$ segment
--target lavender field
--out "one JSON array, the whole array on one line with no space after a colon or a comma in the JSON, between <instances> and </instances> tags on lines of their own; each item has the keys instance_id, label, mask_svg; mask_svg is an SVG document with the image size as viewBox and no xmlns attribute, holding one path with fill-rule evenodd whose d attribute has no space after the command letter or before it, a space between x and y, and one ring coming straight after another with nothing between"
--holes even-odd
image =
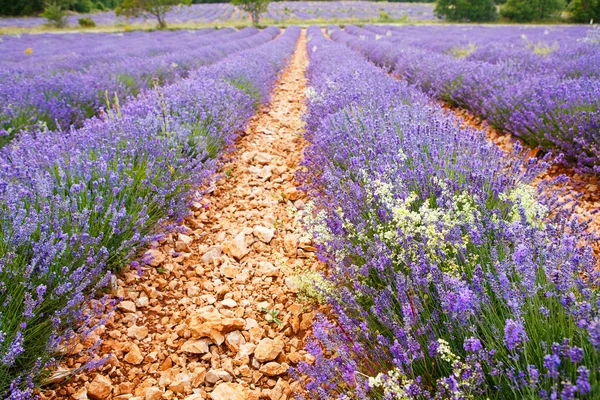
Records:
<instances>
[{"instance_id":1,"label":"lavender field","mask_svg":"<svg viewBox=\"0 0 600 400\"><path fill-rule=\"evenodd\" d=\"M230 28L144 32L5 35L0 42L0 371L0 397L11 399L420 399L594 399L600 397L600 276L597 261L600 154L600 35L594 26L333 26L307 28ZM381 4L355 10L350 6L276 3L268 12L271 19L372 18ZM488 139L487 123L511 143L510 151ZM236 18L236 10L213 4L214 17ZM467 125L460 115L484 120L483 125Z\"/></svg>"},{"instance_id":2,"label":"lavender field","mask_svg":"<svg viewBox=\"0 0 600 400\"><path fill-rule=\"evenodd\" d=\"M331 1L325 2L295 1L270 3L268 11L262 14L263 23L279 23L293 21L334 20L363 21L378 21L384 13L392 20L411 21L430 21L436 19L433 14L433 5L425 3L398 3L354 1ZM214 4L196 4L189 6L178 6L167 13L166 20L172 25L184 25L188 26L201 25L238 24L246 20L248 16L245 12L235 6L228 3L218 3ZM108 11L91 14L84 14L72 15L68 17L68 26L77 27L79 18L90 17L97 26L111 26L144 24L153 24L153 20L141 17L127 19L121 16L116 16L114 11ZM47 21L41 17L29 17L25 18L0 18L0 28L42 28Z\"/></svg>"}]
</instances>

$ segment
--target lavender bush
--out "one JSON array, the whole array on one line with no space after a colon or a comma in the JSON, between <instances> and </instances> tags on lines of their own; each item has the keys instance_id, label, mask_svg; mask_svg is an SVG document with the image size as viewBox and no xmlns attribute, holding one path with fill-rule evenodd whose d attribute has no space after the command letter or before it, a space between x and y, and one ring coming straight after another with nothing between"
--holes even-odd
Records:
<instances>
[{"instance_id":1,"label":"lavender bush","mask_svg":"<svg viewBox=\"0 0 600 400\"><path fill-rule=\"evenodd\" d=\"M122 47L111 57L107 57L102 61L94 57L81 59L83 67L74 62L68 70L41 72L43 59L19 71L9 70L0 88L0 145L9 141L22 130L30 130L44 126L51 130L60 129L65 130L72 126L79 127L85 119L94 115L106 105L108 94L124 99L156 85L168 84L186 76L190 71L207 64L213 63L229 54L264 43L273 37L265 34L259 35L257 28L246 28L239 31L227 29L196 36L192 34L183 35L168 45L143 56L135 57L126 57L126 47ZM84 42L89 38L93 41L98 40L89 34L82 37ZM106 35L104 39L114 41L114 37ZM186 36L191 37L191 41L186 41Z\"/></svg>"},{"instance_id":2,"label":"lavender bush","mask_svg":"<svg viewBox=\"0 0 600 400\"><path fill-rule=\"evenodd\" d=\"M574 220L548 217L557 203L542 197L529 184L545 165L545 161L509 158L485 139L484 132L463 128L416 89L389 76L347 47L328 41L318 28L309 28L309 108L307 138L311 141L304 160L308 172L302 176L314 202L309 208L307 223L319 248L319 257L330 265L330 275L318 283L321 298L332 307L331 319L320 315L313 329L314 339L306 346L316 361L298 368L306 376L307 397L323 399L554 399L595 398L600 391L599 371L600 355L599 277L592 251L575 232L582 231Z\"/></svg>"},{"instance_id":3,"label":"lavender bush","mask_svg":"<svg viewBox=\"0 0 600 400\"><path fill-rule=\"evenodd\" d=\"M347 45L431 95L455 105L463 107L488 120L491 125L519 136L529 145L564 153L566 159L582 172L600 172L600 142L597 134L600 118L600 49L597 42L589 39L590 28L579 27L561 28L550 31L546 28L493 28L487 27L465 28L455 27L433 28L414 27L400 28L369 27L364 29L349 25L345 30L333 29L332 38Z\"/></svg>"},{"instance_id":4,"label":"lavender bush","mask_svg":"<svg viewBox=\"0 0 600 400\"><path fill-rule=\"evenodd\" d=\"M79 129L71 129L68 135L57 131L25 132L0 151L0 303L2 307L0 322L0 397L12 399L34 398L35 387L60 356L79 340L84 340L97 324L101 324L104 308L113 304L100 296L110 279L109 272L134 259L137 250L177 223L188 211L189 202L195 199L199 187L215 170L217 158L253 113L257 104L268 100L268 92L294 49L300 29L289 28L275 40L228 57L217 63L197 70L188 78L167 86L148 91L121 107L109 110L104 118L91 118ZM256 35L257 44L278 34L280 29L272 27Z\"/></svg>"}]
</instances>

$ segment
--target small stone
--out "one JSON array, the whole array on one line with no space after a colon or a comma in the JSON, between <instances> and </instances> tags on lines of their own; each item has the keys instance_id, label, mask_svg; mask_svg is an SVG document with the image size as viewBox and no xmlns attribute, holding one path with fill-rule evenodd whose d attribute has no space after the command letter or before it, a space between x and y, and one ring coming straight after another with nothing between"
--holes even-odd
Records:
<instances>
[{"instance_id":1,"label":"small stone","mask_svg":"<svg viewBox=\"0 0 600 400\"><path fill-rule=\"evenodd\" d=\"M149 300L147 296L142 296L138 298L135 303L137 307L142 308L147 307L149 304Z\"/></svg>"},{"instance_id":2,"label":"small stone","mask_svg":"<svg viewBox=\"0 0 600 400\"><path fill-rule=\"evenodd\" d=\"M263 338L259 343L254 352L254 357L260 362L265 362L273 360L282 352L284 345L281 341L268 338Z\"/></svg>"},{"instance_id":3,"label":"small stone","mask_svg":"<svg viewBox=\"0 0 600 400\"><path fill-rule=\"evenodd\" d=\"M187 288L187 296L191 298L196 297L201 293L201 289L198 287L194 285L192 285Z\"/></svg>"},{"instance_id":4,"label":"small stone","mask_svg":"<svg viewBox=\"0 0 600 400\"><path fill-rule=\"evenodd\" d=\"M269 164L273 159L275 157L267 153L262 152L258 152L254 158L254 161L259 164L265 165Z\"/></svg>"},{"instance_id":5,"label":"small stone","mask_svg":"<svg viewBox=\"0 0 600 400\"><path fill-rule=\"evenodd\" d=\"M228 262L225 262L220 268L220 273L227 278L232 279L236 277L240 273L240 269L237 267L233 265Z\"/></svg>"},{"instance_id":6,"label":"small stone","mask_svg":"<svg viewBox=\"0 0 600 400\"><path fill-rule=\"evenodd\" d=\"M156 249L151 249L147 251L146 251L143 258L149 260L148 263L150 266L157 267L159 266L165 261L166 257L162 252Z\"/></svg>"},{"instance_id":7,"label":"small stone","mask_svg":"<svg viewBox=\"0 0 600 400\"><path fill-rule=\"evenodd\" d=\"M279 274L280 269L276 267L271 263L267 261L262 261L258 263L260 268L259 270L262 275L266 277L277 277Z\"/></svg>"},{"instance_id":8,"label":"small stone","mask_svg":"<svg viewBox=\"0 0 600 400\"><path fill-rule=\"evenodd\" d=\"M303 357L300 353L296 352L291 352L293 353L289 353L287 356L290 362L294 363L292 364L297 364L305 359Z\"/></svg>"},{"instance_id":9,"label":"small stone","mask_svg":"<svg viewBox=\"0 0 600 400\"><path fill-rule=\"evenodd\" d=\"M253 232L254 236L258 238L261 241L268 244L273 238L275 233L275 229L273 228L269 228L261 226L255 226Z\"/></svg>"},{"instance_id":10,"label":"small stone","mask_svg":"<svg viewBox=\"0 0 600 400\"><path fill-rule=\"evenodd\" d=\"M146 388L145 394L144 396L145 400L160 400L163 396L163 391L160 389L156 387L151 387L147 389Z\"/></svg>"},{"instance_id":11,"label":"small stone","mask_svg":"<svg viewBox=\"0 0 600 400\"><path fill-rule=\"evenodd\" d=\"M130 350L124 358L125 361L131 364L136 365L140 364L143 361L144 357L143 357L139 348L136 344L131 344Z\"/></svg>"},{"instance_id":12,"label":"small stone","mask_svg":"<svg viewBox=\"0 0 600 400\"><path fill-rule=\"evenodd\" d=\"M185 234L179 233L178 236L178 241L184 242L185 243L189 245L190 244L193 242L193 239Z\"/></svg>"},{"instance_id":13,"label":"small stone","mask_svg":"<svg viewBox=\"0 0 600 400\"><path fill-rule=\"evenodd\" d=\"M186 324L192 333L192 337L198 339L198 338L207 337L211 339L215 344L220 345L224 342L224 334L228 333L232 331L239 330L243 328L245 324L244 320L240 318L227 318L217 312L207 312L191 316L186 319Z\"/></svg>"},{"instance_id":14,"label":"small stone","mask_svg":"<svg viewBox=\"0 0 600 400\"><path fill-rule=\"evenodd\" d=\"M222 250L239 261L241 259L251 251L247 246L246 239L244 232L240 232L234 239L230 241L225 242Z\"/></svg>"},{"instance_id":15,"label":"small stone","mask_svg":"<svg viewBox=\"0 0 600 400\"><path fill-rule=\"evenodd\" d=\"M205 376L205 381L209 383L214 384L220 380L219 375L218 375L216 370L211 369L211 370L208 371Z\"/></svg>"},{"instance_id":16,"label":"small stone","mask_svg":"<svg viewBox=\"0 0 600 400\"><path fill-rule=\"evenodd\" d=\"M188 253L192 252L192 251L188 243L178 240L175 244L175 251L177 252L184 253Z\"/></svg>"},{"instance_id":17,"label":"small stone","mask_svg":"<svg viewBox=\"0 0 600 400\"><path fill-rule=\"evenodd\" d=\"M97 375L91 383L87 389L87 394L90 399L95 400L102 400L106 399L111 395L112 389L112 382L109 378L102 375Z\"/></svg>"},{"instance_id":18,"label":"small stone","mask_svg":"<svg viewBox=\"0 0 600 400\"><path fill-rule=\"evenodd\" d=\"M181 351L188 353L197 354L204 354L209 352L209 344L210 342L206 339L190 339L185 342L181 347Z\"/></svg>"},{"instance_id":19,"label":"small stone","mask_svg":"<svg viewBox=\"0 0 600 400\"><path fill-rule=\"evenodd\" d=\"M235 300L231 299L225 299L220 303L224 306L229 308L233 308L237 306L237 302Z\"/></svg>"},{"instance_id":20,"label":"small stone","mask_svg":"<svg viewBox=\"0 0 600 400\"><path fill-rule=\"evenodd\" d=\"M293 201L297 200L299 198L299 194L300 194L296 187L289 187L284 190L284 194L286 198L287 199Z\"/></svg>"},{"instance_id":21,"label":"small stone","mask_svg":"<svg viewBox=\"0 0 600 400\"><path fill-rule=\"evenodd\" d=\"M295 255L298 247L299 242L299 238L298 235L292 234L288 234L284 239L284 247L286 251L289 255Z\"/></svg>"},{"instance_id":22,"label":"small stone","mask_svg":"<svg viewBox=\"0 0 600 400\"><path fill-rule=\"evenodd\" d=\"M237 331L233 331L225 335L225 343L230 350L236 352L238 352L241 346L247 343L244 337L239 330Z\"/></svg>"},{"instance_id":23,"label":"small stone","mask_svg":"<svg viewBox=\"0 0 600 400\"><path fill-rule=\"evenodd\" d=\"M256 175L264 181L267 181L272 175L273 168L268 165L266 165L261 168L258 168L254 166L250 166L248 169L249 172Z\"/></svg>"},{"instance_id":24,"label":"small stone","mask_svg":"<svg viewBox=\"0 0 600 400\"><path fill-rule=\"evenodd\" d=\"M168 387L175 393L181 394L185 394L191 392L192 388L189 378L186 374L179 374L177 379L170 383Z\"/></svg>"},{"instance_id":25,"label":"small stone","mask_svg":"<svg viewBox=\"0 0 600 400\"><path fill-rule=\"evenodd\" d=\"M242 345L241 345L236 356L236 358L240 359L249 356L253 354L256 347L256 344L252 343L246 343Z\"/></svg>"},{"instance_id":26,"label":"small stone","mask_svg":"<svg viewBox=\"0 0 600 400\"><path fill-rule=\"evenodd\" d=\"M87 400L89 399L87 391L88 390L84 387L82 388L72 395L73 400Z\"/></svg>"},{"instance_id":27,"label":"small stone","mask_svg":"<svg viewBox=\"0 0 600 400\"><path fill-rule=\"evenodd\" d=\"M127 332L127 336L133 338L140 340L142 340L147 337L149 332L147 327L143 326L138 326L134 325L130 327L129 327Z\"/></svg>"},{"instance_id":28,"label":"small stone","mask_svg":"<svg viewBox=\"0 0 600 400\"><path fill-rule=\"evenodd\" d=\"M239 384L227 383L221 383L216 387L210 395L212 400L244 400L247 398L246 394L247 390L244 390Z\"/></svg>"},{"instance_id":29,"label":"small stone","mask_svg":"<svg viewBox=\"0 0 600 400\"><path fill-rule=\"evenodd\" d=\"M213 264L215 260L221 257L222 253L222 247L220 246L212 246L202 257L202 259L203 263L208 264Z\"/></svg>"},{"instance_id":30,"label":"small stone","mask_svg":"<svg viewBox=\"0 0 600 400\"><path fill-rule=\"evenodd\" d=\"M118 304L117 308L123 311L132 313L136 312L136 308L135 304L131 301L127 301L129 300L125 301L122 301Z\"/></svg>"},{"instance_id":31,"label":"small stone","mask_svg":"<svg viewBox=\"0 0 600 400\"><path fill-rule=\"evenodd\" d=\"M275 376L283 374L289 369L289 365L285 363L280 364L272 361L265 364L259 369L260 372L267 376Z\"/></svg>"}]
</instances>

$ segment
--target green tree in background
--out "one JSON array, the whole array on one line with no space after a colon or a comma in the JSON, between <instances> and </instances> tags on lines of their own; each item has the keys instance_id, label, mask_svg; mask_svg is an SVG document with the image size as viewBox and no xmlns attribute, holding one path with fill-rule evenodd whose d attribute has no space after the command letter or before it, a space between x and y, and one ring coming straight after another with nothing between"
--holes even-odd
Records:
<instances>
[{"instance_id":1,"label":"green tree in background","mask_svg":"<svg viewBox=\"0 0 600 400\"><path fill-rule=\"evenodd\" d=\"M561 11L565 9L565 4L564 0L508 0L501 9L501 16L513 21L520 22L530 22L536 20L541 20L553 17L560 16Z\"/></svg>"},{"instance_id":2,"label":"green tree in background","mask_svg":"<svg viewBox=\"0 0 600 400\"><path fill-rule=\"evenodd\" d=\"M250 13L253 25L257 25L259 22L261 13L266 12L269 4L270 0L232 0L231 3L239 7L246 12Z\"/></svg>"},{"instance_id":3,"label":"green tree in background","mask_svg":"<svg viewBox=\"0 0 600 400\"><path fill-rule=\"evenodd\" d=\"M165 20L166 14L174 6L179 4L190 5L192 0L123 0L120 6L116 10L116 14L128 17L136 17L140 15L151 15L157 19L159 28L163 29L167 27L166 18Z\"/></svg>"},{"instance_id":4,"label":"green tree in background","mask_svg":"<svg viewBox=\"0 0 600 400\"><path fill-rule=\"evenodd\" d=\"M474 22L483 22L492 21L497 18L497 9L494 0L437 0L435 7L435 15L453 22L467 21Z\"/></svg>"},{"instance_id":5,"label":"green tree in background","mask_svg":"<svg viewBox=\"0 0 600 400\"><path fill-rule=\"evenodd\" d=\"M64 28L67 24L67 14L66 12L71 5L73 4L73 0L48 0L45 4L44 10L41 15L48 20L48 24L58 28Z\"/></svg>"},{"instance_id":6,"label":"green tree in background","mask_svg":"<svg viewBox=\"0 0 600 400\"><path fill-rule=\"evenodd\" d=\"M47 5L47 1L43 0L0 0L0 16L24 16L37 15L43 11ZM113 9L120 4L120 0L75 0L68 2L66 9L76 11L80 13L87 13L97 11L101 11ZM215 0L219 2L224 0Z\"/></svg>"},{"instance_id":7,"label":"green tree in background","mask_svg":"<svg viewBox=\"0 0 600 400\"><path fill-rule=\"evenodd\" d=\"M567 9L571 15L571 19L575 22L587 23L591 21L598 22L600 21L600 0L572 0Z\"/></svg>"}]
</instances>

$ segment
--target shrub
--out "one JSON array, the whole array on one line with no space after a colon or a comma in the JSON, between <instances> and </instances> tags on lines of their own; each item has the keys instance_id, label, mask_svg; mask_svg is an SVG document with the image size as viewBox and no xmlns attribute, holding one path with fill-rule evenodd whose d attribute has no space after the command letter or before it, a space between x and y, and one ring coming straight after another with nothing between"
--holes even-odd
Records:
<instances>
[{"instance_id":1,"label":"shrub","mask_svg":"<svg viewBox=\"0 0 600 400\"><path fill-rule=\"evenodd\" d=\"M81 27L95 27L96 25L93 19L89 17L85 17L84 18L80 18L79 17L78 22Z\"/></svg>"},{"instance_id":2,"label":"shrub","mask_svg":"<svg viewBox=\"0 0 600 400\"><path fill-rule=\"evenodd\" d=\"M67 15L63 6L61 2L57 1L51 1L46 4L42 16L48 20L48 24L55 27L60 28L67 26Z\"/></svg>"},{"instance_id":3,"label":"shrub","mask_svg":"<svg viewBox=\"0 0 600 400\"><path fill-rule=\"evenodd\" d=\"M379 21L382 22L388 22L392 21L392 17L391 16L389 13L382 10L379 10Z\"/></svg>"},{"instance_id":4,"label":"shrub","mask_svg":"<svg viewBox=\"0 0 600 400\"><path fill-rule=\"evenodd\" d=\"M552 17L559 16L565 5L564 0L508 0L505 5L501 8L501 16L516 22L530 22L536 20L540 20Z\"/></svg>"},{"instance_id":5,"label":"shrub","mask_svg":"<svg viewBox=\"0 0 600 400\"><path fill-rule=\"evenodd\" d=\"M94 9L94 3L90 0L77 0L72 6L72 8L76 11L80 13L88 13L93 11Z\"/></svg>"},{"instance_id":6,"label":"shrub","mask_svg":"<svg viewBox=\"0 0 600 400\"><path fill-rule=\"evenodd\" d=\"M568 11L570 12L572 21L586 23L592 21L600 21L600 0L572 0L568 7Z\"/></svg>"},{"instance_id":7,"label":"shrub","mask_svg":"<svg viewBox=\"0 0 600 400\"><path fill-rule=\"evenodd\" d=\"M435 8L435 15L441 18L444 18L450 21L460 21L481 22L492 21L497 18L497 10L493 0L437 0Z\"/></svg>"}]
</instances>

